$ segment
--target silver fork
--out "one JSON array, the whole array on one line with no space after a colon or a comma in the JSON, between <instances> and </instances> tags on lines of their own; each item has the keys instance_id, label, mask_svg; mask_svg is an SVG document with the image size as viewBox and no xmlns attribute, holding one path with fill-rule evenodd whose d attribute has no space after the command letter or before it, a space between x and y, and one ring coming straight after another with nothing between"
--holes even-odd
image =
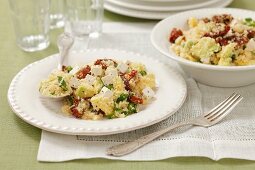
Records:
<instances>
[{"instance_id":1,"label":"silver fork","mask_svg":"<svg viewBox=\"0 0 255 170\"><path fill-rule=\"evenodd\" d=\"M132 152L148 143L162 135L178 127L180 127L186 125L193 125L207 127L214 125L220 121L231 112L234 108L243 98L242 96L236 93L233 93L233 94L220 103L215 107L211 110L202 115L190 120L176 124L173 125L169 127L141 137L133 141L128 142L110 147L109 149L108 147L107 154L109 155L116 156L120 156L125 155Z\"/></svg>"}]
</instances>

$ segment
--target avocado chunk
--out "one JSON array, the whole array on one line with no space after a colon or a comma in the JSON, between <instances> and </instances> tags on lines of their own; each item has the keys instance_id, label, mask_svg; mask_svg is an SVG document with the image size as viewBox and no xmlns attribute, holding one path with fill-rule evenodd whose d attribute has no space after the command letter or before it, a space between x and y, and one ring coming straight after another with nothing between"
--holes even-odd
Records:
<instances>
[{"instance_id":1,"label":"avocado chunk","mask_svg":"<svg viewBox=\"0 0 255 170\"><path fill-rule=\"evenodd\" d=\"M231 65L232 59L233 54L234 56L235 49L234 49L236 45L235 43L232 43L228 44L229 45L223 47L221 52L219 52L218 56L220 59L218 65L227 66Z\"/></svg>"},{"instance_id":2,"label":"avocado chunk","mask_svg":"<svg viewBox=\"0 0 255 170\"><path fill-rule=\"evenodd\" d=\"M191 54L196 57L200 58L200 61L203 63L209 64L210 62L210 58L214 53L219 51L221 48L219 44L212 38L208 37L202 37L197 43L191 47Z\"/></svg>"},{"instance_id":3,"label":"avocado chunk","mask_svg":"<svg viewBox=\"0 0 255 170\"><path fill-rule=\"evenodd\" d=\"M95 89L91 86L87 84L83 84L85 85L81 85L76 89L75 94L81 98L85 98L94 96L96 93Z\"/></svg>"}]
</instances>

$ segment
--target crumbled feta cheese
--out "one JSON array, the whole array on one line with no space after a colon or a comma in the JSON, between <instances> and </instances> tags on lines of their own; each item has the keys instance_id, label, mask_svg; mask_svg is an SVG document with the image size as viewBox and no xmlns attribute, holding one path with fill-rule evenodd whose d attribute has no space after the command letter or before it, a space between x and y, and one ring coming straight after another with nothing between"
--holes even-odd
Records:
<instances>
[{"instance_id":1,"label":"crumbled feta cheese","mask_svg":"<svg viewBox=\"0 0 255 170\"><path fill-rule=\"evenodd\" d=\"M155 81L155 87L158 88L159 87L159 83L156 79Z\"/></svg>"},{"instance_id":2,"label":"crumbled feta cheese","mask_svg":"<svg viewBox=\"0 0 255 170\"><path fill-rule=\"evenodd\" d=\"M78 66L77 66L73 67L73 69L68 73L73 75L76 74L80 69L80 67Z\"/></svg>"},{"instance_id":3,"label":"crumbled feta cheese","mask_svg":"<svg viewBox=\"0 0 255 170\"><path fill-rule=\"evenodd\" d=\"M131 61L127 60L125 60L122 62L128 65L131 64Z\"/></svg>"},{"instance_id":4,"label":"crumbled feta cheese","mask_svg":"<svg viewBox=\"0 0 255 170\"><path fill-rule=\"evenodd\" d=\"M200 59L202 63L209 64L210 62L210 58L206 57L204 58L202 58Z\"/></svg>"},{"instance_id":5,"label":"crumbled feta cheese","mask_svg":"<svg viewBox=\"0 0 255 170\"><path fill-rule=\"evenodd\" d=\"M103 96L104 97L108 97L109 98L113 96L113 92L106 87L103 87L100 92Z\"/></svg>"},{"instance_id":6,"label":"crumbled feta cheese","mask_svg":"<svg viewBox=\"0 0 255 170\"><path fill-rule=\"evenodd\" d=\"M96 78L95 77L88 74L88 76L87 74L84 80L88 83L88 84L93 85L96 80Z\"/></svg>"},{"instance_id":7,"label":"crumbled feta cheese","mask_svg":"<svg viewBox=\"0 0 255 170\"><path fill-rule=\"evenodd\" d=\"M128 67L126 64L121 62L122 63L118 64L117 68L121 73L125 73L127 71Z\"/></svg>"},{"instance_id":8,"label":"crumbled feta cheese","mask_svg":"<svg viewBox=\"0 0 255 170\"><path fill-rule=\"evenodd\" d=\"M114 66L114 62L111 60L107 59L105 60L104 61L104 65L105 63L107 67L112 66Z\"/></svg>"},{"instance_id":9,"label":"crumbled feta cheese","mask_svg":"<svg viewBox=\"0 0 255 170\"><path fill-rule=\"evenodd\" d=\"M105 74L113 77L119 76L118 75L117 69L110 67L109 66L105 72Z\"/></svg>"},{"instance_id":10,"label":"crumbled feta cheese","mask_svg":"<svg viewBox=\"0 0 255 170\"><path fill-rule=\"evenodd\" d=\"M110 90L108 88L104 86L101 90L100 93L104 93L108 90Z\"/></svg>"},{"instance_id":11,"label":"crumbled feta cheese","mask_svg":"<svg viewBox=\"0 0 255 170\"><path fill-rule=\"evenodd\" d=\"M254 51L255 49L255 43L254 39L250 39L248 43L246 45L246 50L250 51Z\"/></svg>"},{"instance_id":12,"label":"crumbled feta cheese","mask_svg":"<svg viewBox=\"0 0 255 170\"><path fill-rule=\"evenodd\" d=\"M143 89L142 92L145 97L149 99L153 98L155 94L153 90L149 87L147 87Z\"/></svg>"},{"instance_id":13,"label":"crumbled feta cheese","mask_svg":"<svg viewBox=\"0 0 255 170\"><path fill-rule=\"evenodd\" d=\"M103 77L102 78L101 80L103 81L104 85L108 85L113 83L114 76L110 75L107 75Z\"/></svg>"},{"instance_id":14,"label":"crumbled feta cheese","mask_svg":"<svg viewBox=\"0 0 255 170\"><path fill-rule=\"evenodd\" d=\"M233 36L234 34L234 33L231 29L227 32L226 37L229 36Z\"/></svg>"},{"instance_id":15,"label":"crumbled feta cheese","mask_svg":"<svg viewBox=\"0 0 255 170\"><path fill-rule=\"evenodd\" d=\"M91 74L95 76L101 76L103 72L102 67L101 65L95 65L91 66Z\"/></svg>"},{"instance_id":16,"label":"crumbled feta cheese","mask_svg":"<svg viewBox=\"0 0 255 170\"><path fill-rule=\"evenodd\" d=\"M238 23L240 23L240 20L236 19L233 19L231 23L230 22L230 27L232 27Z\"/></svg>"},{"instance_id":17,"label":"crumbled feta cheese","mask_svg":"<svg viewBox=\"0 0 255 170\"><path fill-rule=\"evenodd\" d=\"M71 87L78 88L78 87L80 84L79 78L78 80L76 77L71 77L70 81L69 82Z\"/></svg>"}]
</instances>

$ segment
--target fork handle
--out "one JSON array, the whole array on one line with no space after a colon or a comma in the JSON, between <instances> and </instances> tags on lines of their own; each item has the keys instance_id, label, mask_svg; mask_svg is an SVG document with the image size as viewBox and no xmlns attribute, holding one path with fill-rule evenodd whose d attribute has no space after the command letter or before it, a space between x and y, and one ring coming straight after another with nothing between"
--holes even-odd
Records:
<instances>
[{"instance_id":1,"label":"fork handle","mask_svg":"<svg viewBox=\"0 0 255 170\"><path fill-rule=\"evenodd\" d=\"M152 133L141 137L133 141L128 142L121 144L113 146L107 149L107 153L108 155L117 156L122 156L132 152L143 146L148 143L162 135L178 127L180 127L185 125L189 125L192 123L188 122L180 122L182 123L175 124L169 127Z\"/></svg>"}]
</instances>

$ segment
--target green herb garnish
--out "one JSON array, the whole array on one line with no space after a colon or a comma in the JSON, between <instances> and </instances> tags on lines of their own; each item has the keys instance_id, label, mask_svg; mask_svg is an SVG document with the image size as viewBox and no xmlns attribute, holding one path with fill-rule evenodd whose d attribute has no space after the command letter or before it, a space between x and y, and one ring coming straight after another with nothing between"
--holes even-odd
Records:
<instances>
[{"instance_id":1,"label":"green herb garnish","mask_svg":"<svg viewBox=\"0 0 255 170\"><path fill-rule=\"evenodd\" d=\"M54 95L55 95L55 91L49 94Z\"/></svg>"},{"instance_id":2,"label":"green herb garnish","mask_svg":"<svg viewBox=\"0 0 255 170\"><path fill-rule=\"evenodd\" d=\"M118 103L127 99L129 96L128 94L123 93L117 98L116 103Z\"/></svg>"},{"instance_id":3,"label":"green herb garnish","mask_svg":"<svg viewBox=\"0 0 255 170\"><path fill-rule=\"evenodd\" d=\"M129 113L129 111L124 111L124 110L119 108L115 108L114 111L115 114L117 112L121 114L128 115Z\"/></svg>"},{"instance_id":4,"label":"green herb garnish","mask_svg":"<svg viewBox=\"0 0 255 170\"><path fill-rule=\"evenodd\" d=\"M129 116L129 112L125 111L122 111L121 113L127 116L128 114Z\"/></svg>"},{"instance_id":5,"label":"green herb garnish","mask_svg":"<svg viewBox=\"0 0 255 170\"><path fill-rule=\"evenodd\" d=\"M110 84L106 86L108 89L112 90L113 88L113 84Z\"/></svg>"},{"instance_id":6,"label":"green herb garnish","mask_svg":"<svg viewBox=\"0 0 255 170\"><path fill-rule=\"evenodd\" d=\"M73 97L69 96L67 96L67 100L69 104L69 106L72 106L74 104L74 100Z\"/></svg>"},{"instance_id":7,"label":"green herb garnish","mask_svg":"<svg viewBox=\"0 0 255 170\"><path fill-rule=\"evenodd\" d=\"M143 70L139 72L141 73L140 74L143 76L147 75L147 72Z\"/></svg>"},{"instance_id":8,"label":"green herb garnish","mask_svg":"<svg viewBox=\"0 0 255 170\"><path fill-rule=\"evenodd\" d=\"M245 18L245 22L249 22L253 21L252 18Z\"/></svg>"},{"instance_id":9,"label":"green herb garnish","mask_svg":"<svg viewBox=\"0 0 255 170\"><path fill-rule=\"evenodd\" d=\"M245 25L255 27L255 21L251 18L246 18L245 17L244 22Z\"/></svg>"},{"instance_id":10,"label":"green herb garnish","mask_svg":"<svg viewBox=\"0 0 255 170\"><path fill-rule=\"evenodd\" d=\"M130 114L137 113L137 104L133 103L129 103L128 106L128 113Z\"/></svg>"},{"instance_id":11,"label":"green herb garnish","mask_svg":"<svg viewBox=\"0 0 255 170\"><path fill-rule=\"evenodd\" d=\"M68 73L73 69L71 66L67 66L66 69Z\"/></svg>"},{"instance_id":12,"label":"green herb garnish","mask_svg":"<svg viewBox=\"0 0 255 170\"><path fill-rule=\"evenodd\" d=\"M114 111L119 112L122 110L119 108L114 108Z\"/></svg>"},{"instance_id":13,"label":"green herb garnish","mask_svg":"<svg viewBox=\"0 0 255 170\"><path fill-rule=\"evenodd\" d=\"M59 76L58 75L58 79L59 87L60 87L65 91L69 90L67 89L67 85L63 77Z\"/></svg>"},{"instance_id":14,"label":"green herb garnish","mask_svg":"<svg viewBox=\"0 0 255 170\"><path fill-rule=\"evenodd\" d=\"M235 54L232 54L231 57L233 60L237 57L236 56Z\"/></svg>"},{"instance_id":15,"label":"green herb garnish","mask_svg":"<svg viewBox=\"0 0 255 170\"><path fill-rule=\"evenodd\" d=\"M110 119L116 118L115 114L113 113L109 115L106 115L107 118Z\"/></svg>"}]
</instances>

